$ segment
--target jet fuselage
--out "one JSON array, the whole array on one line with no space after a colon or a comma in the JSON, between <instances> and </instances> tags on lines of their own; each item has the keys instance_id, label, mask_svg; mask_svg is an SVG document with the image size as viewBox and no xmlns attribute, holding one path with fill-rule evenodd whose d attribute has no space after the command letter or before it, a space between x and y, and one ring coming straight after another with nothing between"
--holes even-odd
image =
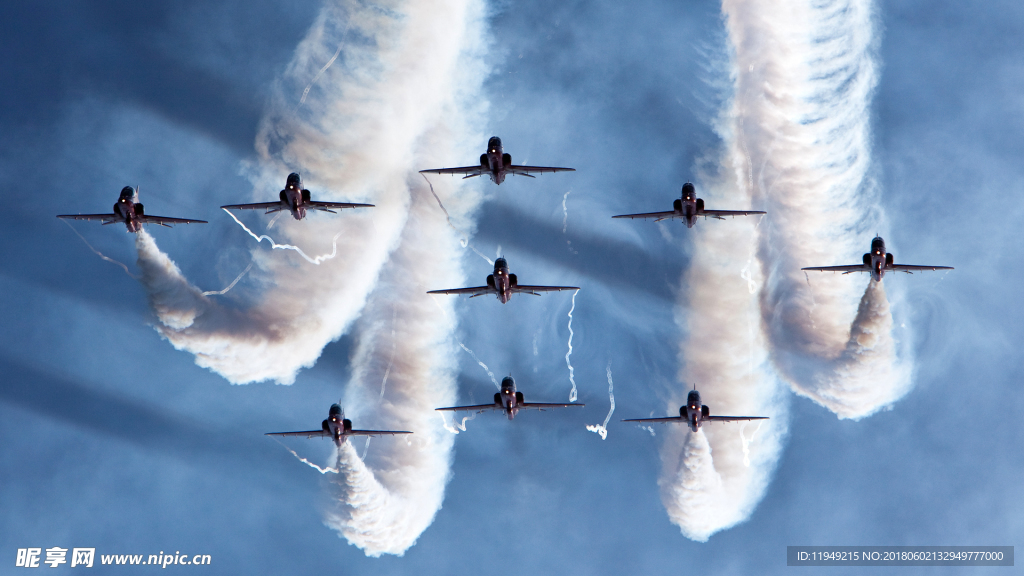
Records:
<instances>
[{"instance_id":1,"label":"jet fuselage","mask_svg":"<svg viewBox=\"0 0 1024 576\"><path fill-rule=\"evenodd\" d=\"M863 260L864 264L870 267L870 274L873 280L877 281L881 281L884 276L887 265L891 266L893 263L893 256L887 253L884 241L881 237L876 237L872 240L871 247L871 252L863 255Z\"/></svg>"},{"instance_id":2,"label":"jet fuselage","mask_svg":"<svg viewBox=\"0 0 1024 576\"><path fill-rule=\"evenodd\" d=\"M122 188L119 199L113 208L114 213L124 219L128 232L135 233L142 229L142 223L138 216L144 213L144 208L142 204L136 202L137 198L136 190L129 186Z\"/></svg>"},{"instance_id":3,"label":"jet fuselage","mask_svg":"<svg viewBox=\"0 0 1024 576\"><path fill-rule=\"evenodd\" d=\"M518 405L523 402L523 393L517 392L514 379L510 376L502 379L500 392L495 393L494 399L495 403L500 406L506 414L509 420L513 420L519 410Z\"/></svg>"},{"instance_id":4,"label":"jet fuselage","mask_svg":"<svg viewBox=\"0 0 1024 576\"><path fill-rule=\"evenodd\" d=\"M322 429L329 432L336 445L340 447L347 440L347 432L352 431L352 425L351 421L345 418L343 410L339 404L333 404L329 411L329 417L322 422Z\"/></svg>"},{"instance_id":5,"label":"jet fuselage","mask_svg":"<svg viewBox=\"0 0 1024 576\"><path fill-rule=\"evenodd\" d=\"M487 276L487 284L492 287L497 291L497 297L502 304L507 303L513 294L511 288L517 284L517 279L515 275L509 273L509 269L505 258L497 258L494 264L494 273Z\"/></svg>"},{"instance_id":6,"label":"jet fuselage","mask_svg":"<svg viewBox=\"0 0 1024 576\"><path fill-rule=\"evenodd\" d=\"M303 188L299 174L295 173L290 173L287 179L286 186L280 193L280 201L287 206L288 209L296 220L302 220L306 215L306 209L304 205L310 201L310 192Z\"/></svg>"},{"instance_id":7,"label":"jet fuselage","mask_svg":"<svg viewBox=\"0 0 1024 576\"><path fill-rule=\"evenodd\" d=\"M495 184L500 185L504 180L507 173L506 167L511 164L511 156L504 153L500 138L495 136L489 139L486 153L482 155L480 159L482 167L488 171L490 178Z\"/></svg>"},{"instance_id":8,"label":"jet fuselage","mask_svg":"<svg viewBox=\"0 0 1024 576\"><path fill-rule=\"evenodd\" d=\"M694 390L688 393L687 404L680 408L680 416L686 418L688 425L693 432L697 432L702 424L703 417L707 415L703 407L699 392Z\"/></svg>"},{"instance_id":9,"label":"jet fuselage","mask_svg":"<svg viewBox=\"0 0 1024 576\"><path fill-rule=\"evenodd\" d=\"M703 199L696 198L695 186L691 183L687 182L683 186L680 200L677 200L678 204L674 207L676 211L682 214L682 219L688 228L692 228L696 222L698 216L702 215L704 208L704 204Z\"/></svg>"}]
</instances>

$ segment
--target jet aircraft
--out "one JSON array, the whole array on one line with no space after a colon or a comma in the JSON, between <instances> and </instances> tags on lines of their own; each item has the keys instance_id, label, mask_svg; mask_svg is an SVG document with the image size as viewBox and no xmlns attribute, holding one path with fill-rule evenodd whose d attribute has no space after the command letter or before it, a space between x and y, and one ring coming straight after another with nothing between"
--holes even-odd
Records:
<instances>
[{"instance_id":1,"label":"jet aircraft","mask_svg":"<svg viewBox=\"0 0 1024 576\"><path fill-rule=\"evenodd\" d=\"M562 408L586 405L581 403L528 403L524 401L523 393L516 390L515 380L510 376L506 376L501 383L501 391L494 394L494 402L490 404L437 408L436 411L467 411L482 412L488 410L502 410L507 416L509 420L513 420L519 411L523 409L534 409L543 410L553 408Z\"/></svg>"},{"instance_id":2,"label":"jet aircraft","mask_svg":"<svg viewBox=\"0 0 1024 576\"><path fill-rule=\"evenodd\" d=\"M464 179L487 174L495 184L500 185L508 174L519 175L534 178L531 173L540 173L570 171L575 171L575 168L548 167L513 165L510 154L504 153L500 138L495 136L489 139L486 153L480 155L480 165L463 167L420 170L421 173L464 175Z\"/></svg>"},{"instance_id":3,"label":"jet aircraft","mask_svg":"<svg viewBox=\"0 0 1024 576\"><path fill-rule=\"evenodd\" d=\"M691 229L696 222L697 218L702 216L722 219L726 216L738 216L764 214L766 213L761 211L708 210L704 208L704 200L696 197L695 186L688 182L683 185L681 198L673 201L673 211L619 215L613 216L613 218L645 219L652 218L657 222L668 219L679 218Z\"/></svg>"},{"instance_id":4,"label":"jet aircraft","mask_svg":"<svg viewBox=\"0 0 1024 576\"><path fill-rule=\"evenodd\" d=\"M519 285L515 274L509 274L506 258L498 258L494 264L494 273L487 276L486 286L427 291L428 294L471 294L470 298L494 293L502 304L507 303L511 297L513 293L526 293L540 296L539 292L551 292L569 290L579 290L579 287L567 286L547 286Z\"/></svg>"},{"instance_id":5,"label":"jet aircraft","mask_svg":"<svg viewBox=\"0 0 1024 576\"><path fill-rule=\"evenodd\" d=\"M699 392L694 389L688 395L687 404L679 408L679 416L664 417L660 418L630 419L622 420L626 422L651 422L664 423L669 422L686 423L693 432L697 432L701 426L703 422L716 421L745 421L765 419L769 417L747 416L711 416L709 406L702 404Z\"/></svg>"},{"instance_id":6,"label":"jet aircraft","mask_svg":"<svg viewBox=\"0 0 1024 576\"><path fill-rule=\"evenodd\" d=\"M856 272L868 272L874 281L881 281L887 271L902 272L911 274L915 271L932 270L952 270L952 267L942 266L930 266L895 264L893 254L886 252L884 240L876 235L871 244L871 252L863 255L861 264L840 266L810 267L801 268L806 271L826 271L841 272L845 274Z\"/></svg>"},{"instance_id":7,"label":"jet aircraft","mask_svg":"<svg viewBox=\"0 0 1024 576\"><path fill-rule=\"evenodd\" d=\"M138 202L138 190L126 185L122 190L118 200L113 207L112 213L104 214L91 214L57 215L58 218L66 219L102 221L102 225L106 225L121 222L125 224L129 233L136 233L142 229L143 224L150 223L170 227L174 224L207 223L206 221L200 220L165 217L148 215L144 214L144 205Z\"/></svg>"},{"instance_id":8,"label":"jet aircraft","mask_svg":"<svg viewBox=\"0 0 1024 576\"><path fill-rule=\"evenodd\" d=\"M239 209L243 210L250 209L256 210L265 208L265 214L288 210L297 221L305 218L307 209L335 213L335 209L374 207L374 204L344 203L315 201L311 200L311 194L309 190L303 188L299 174L291 173L287 178L286 187L279 192L279 201L258 203L226 205L220 208L225 209Z\"/></svg>"},{"instance_id":9,"label":"jet aircraft","mask_svg":"<svg viewBox=\"0 0 1024 576\"><path fill-rule=\"evenodd\" d=\"M352 421L344 417L344 412L340 405L336 403L330 407L328 418L322 421L322 429L318 430L289 432L268 433L264 435L281 436L304 436L308 438L317 437L330 437L339 448L346 441L349 436L374 436L408 434L413 433L408 431L368 430L352 430Z\"/></svg>"}]
</instances>

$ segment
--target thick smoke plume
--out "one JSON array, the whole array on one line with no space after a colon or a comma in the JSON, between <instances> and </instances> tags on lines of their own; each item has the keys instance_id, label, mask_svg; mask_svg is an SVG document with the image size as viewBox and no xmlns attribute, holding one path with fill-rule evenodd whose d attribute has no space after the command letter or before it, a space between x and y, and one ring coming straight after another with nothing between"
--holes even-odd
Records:
<instances>
[{"instance_id":1,"label":"thick smoke plume","mask_svg":"<svg viewBox=\"0 0 1024 576\"><path fill-rule=\"evenodd\" d=\"M716 173L703 178L702 195L710 205L767 210L767 218L701 223L694 236L694 263L684 276L682 324L689 337L681 352L684 381L696 381L712 414L763 415L773 419L747 434L743 424L705 425L700 433L679 430L669 434L663 449L662 497L670 517L686 536L703 542L712 534L746 519L764 494L782 446L787 417L782 382L845 418L861 418L895 401L909 390L910 369L892 335L892 317L883 286L871 282L861 297L862 278L836 275L805 276L802 266L857 263L883 222L870 174L870 100L877 81L876 43L873 6L870 0L756 2L748 0L722 0L732 51L733 96L716 125L725 145ZM673 399L674 411L686 394Z\"/></svg>"},{"instance_id":2,"label":"thick smoke plume","mask_svg":"<svg viewBox=\"0 0 1024 576\"><path fill-rule=\"evenodd\" d=\"M480 98L485 25L482 4L473 0L361 2L338 0L327 2L296 54L258 136L259 166L250 168L256 187L255 200L275 197L289 171L300 172L315 198L374 203L376 208L333 215L312 214L300 223L283 217L274 236L307 252L337 254L315 267L294 252L255 250L254 282L263 289L254 305L241 311L213 302L192 286L146 233L139 233L139 265L163 334L175 347L195 353L197 362L236 383L270 380L290 384L300 368L312 365L325 345L355 324L357 345L352 360L352 378L344 390L345 413L361 428L412 430L412 436L380 439L364 463L347 442L337 453L338 482L332 485L325 523L370 555L403 554L432 521L444 498L453 440L432 408L454 403L457 368L452 304L429 301L428 285L465 282L459 261L465 249L453 229L471 231L480 196L451 178L434 184L438 204L443 197L447 214L441 213L418 169L473 156L487 137L469 127L479 125L486 105Z\"/></svg>"},{"instance_id":3,"label":"thick smoke plume","mask_svg":"<svg viewBox=\"0 0 1024 576\"><path fill-rule=\"evenodd\" d=\"M479 113L479 84L485 73L479 57L482 52L480 9L472 0L379 3L373 6L339 0L326 3L295 55L257 137L258 166L248 168L254 183L254 201L275 199L289 171L299 172L316 199L374 203L376 208L343 212L337 215L311 214L301 222L282 217L275 234L280 240L312 254L332 253L332 238L337 237L336 256L313 268L297 254L254 250L256 266L249 281L265 289L256 303L241 313L221 304L198 300L190 313L177 307L190 297L164 293L153 301L162 325L157 328L176 348L194 353L198 364L219 373L233 383L272 380L289 385L299 369L314 364L324 345L342 335L359 315L384 265L401 240L413 195L424 193L412 177L424 165L472 155L486 137L466 129ZM300 105L298 95L323 68L323 72ZM175 300L171 317L162 316L166 297ZM452 214L460 229L472 230L471 222L459 222L458 207ZM341 54L330 68L323 67L341 45ZM441 193L451 192L454 185L442 183ZM157 284L167 284L163 279L151 278ZM154 255L140 252L140 260Z\"/></svg>"}]
</instances>

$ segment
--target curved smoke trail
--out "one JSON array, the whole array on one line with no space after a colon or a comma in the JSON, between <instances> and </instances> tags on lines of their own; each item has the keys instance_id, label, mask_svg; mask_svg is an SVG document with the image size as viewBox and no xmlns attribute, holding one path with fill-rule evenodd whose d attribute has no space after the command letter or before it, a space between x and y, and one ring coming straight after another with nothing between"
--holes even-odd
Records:
<instances>
[{"instance_id":1,"label":"curved smoke trail","mask_svg":"<svg viewBox=\"0 0 1024 576\"><path fill-rule=\"evenodd\" d=\"M786 402L781 381L844 418L861 418L897 400L910 388L910 363L893 336L891 311L883 287L871 281L861 296L862 284L849 276L825 275L809 280L799 268L817 263L858 263L874 231L885 229L876 191L870 178L870 100L877 82L876 41L872 0L790 1L767 4L748 0L722 0L732 47L734 93L717 126L725 145L718 174L707 178L706 196L723 205L764 207L769 214L762 222L738 221L705 225L695 234L694 263L685 275L683 326L690 337L681 354L687 376L698 383L712 413L755 414L773 418L749 438L723 425L704 427L702 433L672 432L663 449L662 497L670 516L688 538L704 541L713 533L745 520L763 495L779 455L786 430Z\"/></svg>"},{"instance_id":2,"label":"curved smoke trail","mask_svg":"<svg viewBox=\"0 0 1024 576\"><path fill-rule=\"evenodd\" d=\"M332 489L333 506L325 514L325 523L371 556L404 553L431 522L443 500L453 442L432 408L454 402L457 367L452 303L430 303L426 284L465 282L459 261L464 249L452 228L471 232L480 195L453 180L433 186L446 201L450 229L415 170L473 154L485 137L474 131L486 106L478 94L487 71L482 62L486 28L483 3L473 0L397 0L369 5L353 0L330 0L297 50L272 111L265 117L257 141L260 165L252 170L259 198L275 193L288 171L302 172L317 197L373 202L376 208L331 216L313 215L298 223L285 218L275 233L284 242L317 250L342 226L335 256L313 267L294 253L254 251L258 285L266 287L255 306L238 311L208 299L195 289L146 233L139 233L139 265L163 334L175 347L195 353L197 364L210 368L236 384L270 379L290 384L300 368L314 364L324 346L356 323L356 348L352 361L352 377L344 392L346 412L360 427L413 430L411 437L381 440L364 463L347 442L338 453L339 482ZM289 104L300 88L319 72L319 79L305 94L305 106ZM343 45L333 66L323 65Z\"/></svg>"},{"instance_id":3,"label":"curved smoke trail","mask_svg":"<svg viewBox=\"0 0 1024 576\"><path fill-rule=\"evenodd\" d=\"M290 385L299 369L313 365L325 345L345 332L360 314L382 268L401 241L413 196L424 193L412 178L422 166L472 154L484 138L467 128L485 105L479 99L479 85L486 72L482 64L481 9L474 0L440 0L436 2L393 1L371 6L348 0L328 1L297 51L257 136L258 166L249 166L257 200L275 197L289 171L300 172L317 198L375 203L375 208L332 215L313 214L299 222L285 217L277 226L278 242L336 255L313 269L296 254L267 253L255 247L252 281L265 288L258 301L244 313L211 301L150 290L161 325L157 328L176 348L194 353L197 363L238 384L266 380ZM323 69L322 75L306 95L305 105L296 106L298 93ZM470 212L452 213L461 230L473 230L472 221L458 222ZM332 67L323 68L340 44L344 47ZM159 259L154 250L140 252L140 260ZM175 284L174 280L150 278L157 284ZM188 300L195 305L191 311L179 309ZM331 238L342 229L333 253Z\"/></svg>"}]
</instances>

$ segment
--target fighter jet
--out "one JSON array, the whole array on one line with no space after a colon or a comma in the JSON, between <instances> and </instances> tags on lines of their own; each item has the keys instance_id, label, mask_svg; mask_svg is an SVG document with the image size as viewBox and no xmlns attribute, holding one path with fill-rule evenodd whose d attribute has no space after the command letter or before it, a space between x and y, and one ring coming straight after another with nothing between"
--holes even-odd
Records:
<instances>
[{"instance_id":1,"label":"fighter jet","mask_svg":"<svg viewBox=\"0 0 1024 576\"><path fill-rule=\"evenodd\" d=\"M509 420L513 420L519 411L523 409L534 409L543 410L553 408L560 408L580 406L586 405L581 403L528 403L524 401L523 393L516 390L515 380L509 376L502 379L501 391L494 394L494 403L488 404L439 408L435 410L440 411L469 411L482 412L488 410L502 410L507 416Z\"/></svg>"},{"instance_id":2,"label":"fighter jet","mask_svg":"<svg viewBox=\"0 0 1024 576\"><path fill-rule=\"evenodd\" d=\"M121 222L125 224L129 233L136 233L142 229L142 225L148 223L158 224L163 226L170 227L174 224L207 223L207 221L146 215L143 204L138 203L138 193L136 189L126 185L121 191L119 200L114 204L112 213L104 214L92 214L58 215L59 219L90 220L101 221L105 225Z\"/></svg>"},{"instance_id":3,"label":"fighter jet","mask_svg":"<svg viewBox=\"0 0 1024 576\"><path fill-rule=\"evenodd\" d=\"M310 191L303 188L299 174L291 173L287 178L286 187L279 192L279 201L258 203L226 205L220 208L225 209L239 209L243 210L250 209L265 209L265 214L288 210L296 220L302 220L306 215L307 209L335 213L334 209L374 207L374 204L345 203L312 201Z\"/></svg>"},{"instance_id":4,"label":"fighter jet","mask_svg":"<svg viewBox=\"0 0 1024 576\"><path fill-rule=\"evenodd\" d=\"M366 430L352 430L352 421L344 417L344 412L340 405L336 403L330 407L328 418L322 421L322 429L318 430L289 432L268 433L264 435L283 436L304 436L308 438L317 437L330 437L339 448L349 436L374 436L408 434L413 433L408 431Z\"/></svg>"},{"instance_id":5,"label":"fighter jet","mask_svg":"<svg viewBox=\"0 0 1024 576\"><path fill-rule=\"evenodd\" d=\"M702 216L722 219L726 216L738 216L764 214L766 213L761 211L708 210L704 208L704 200L696 197L695 186L688 182L683 185L681 198L673 201L673 211L635 214L617 215L612 218L648 219L653 218L656 222L668 219L679 218L691 229L696 222L697 218Z\"/></svg>"},{"instance_id":6,"label":"fighter jet","mask_svg":"<svg viewBox=\"0 0 1024 576\"><path fill-rule=\"evenodd\" d=\"M846 274L857 272L868 272L875 281L881 281L887 271L902 272L910 274L914 271L931 270L952 270L952 267L942 266L930 266L895 264L893 254L886 252L884 240L876 235L871 244L871 252L863 255L862 264L841 266L811 267L801 268L806 271L825 271L842 272Z\"/></svg>"},{"instance_id":7,"label":"fighter jet","mask_svg":"<svg viewBox=\"0 0 1024 576\"><path fill-rule=\"evenodd\" d=\"M512 164L511 155L503 152L501 140L496 136L489 139L486 153L480 155L480 165L463 167L421 170L420 173L448 174L464 174L464 179L488 174L493 183L500 185L508 174L519 175L534 178L530 173L539 173L569 171L576 171L572 168L527 166L517 166Z\"/></svg>"},{"instance_id":8,"label":"fighter jet","mask_svg":"<svg viewBox=\"0 0 1024 576\"><path fill-rule=\"evenodd\" d=\"M498 258L494 264L494 273L487 276L486 286L428 291L427 294L471 294L470 298L494 293L502 304L507 303L511 297L513 293L526 293L540 296L539 292L551 292L569 290L579 290L579 287L567 286L545 286L519 285L515 274L509 274L506 258Z\"/></svg>"},{"instance_id":9,"label":"fighter jet","mask_svg":"<svg viewBox=\"0 0 1024 576\"><path fill-rule=\"evenodd\" d=\"M703 422L714 421L746 421L764 419L769 419L768 417L746 416L712 416L708 406L702 404L699 392L694 389L688 395L687 404L679 408L679 416L639 419L627 419L623 422L653 422L664 423L669 422L686 423L693 432L697 432L701 426Z\"/></svg>"}]
</instances>

